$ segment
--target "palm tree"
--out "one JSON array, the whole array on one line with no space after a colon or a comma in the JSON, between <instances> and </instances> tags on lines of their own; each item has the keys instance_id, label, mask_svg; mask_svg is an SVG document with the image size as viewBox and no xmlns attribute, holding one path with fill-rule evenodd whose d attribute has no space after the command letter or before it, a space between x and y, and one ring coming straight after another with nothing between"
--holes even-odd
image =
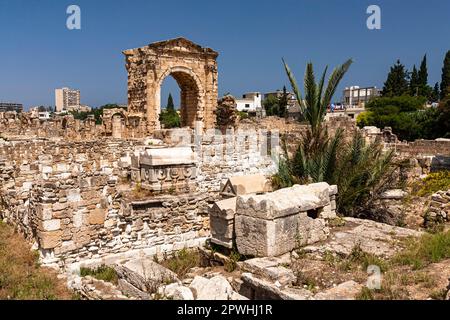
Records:
<instances>
[{"instance_id":1,"label":"palm tree","mask_svg":"<svg viewBox=\"0 0 450 320\"><path fill-rule=\"evenodd\" d=\"M330 138L326 126L322 125L329 105L339 83L351 65L351 58L342 65L336 68L332 73L325 88L326 67L319 82L316 83L312 64L308 63L304 79L304 88L305 96L303 100L295 78L286 62L282 61L304 118L308 121L310 125L307 131L302 135L293 158L290 160L285 143L284 148L285 159L281 159L279 163L279 172L272 179L276 187L286 187L296 183L325 182L338 185L339 192L337 202L338 210L345 215L354 215L356 210L366 204L389 185L393 170L392 162L393 152L383 152L380 142L366 144L364 138L361 133L357 131L350 142L343 142L343 131L338 129L334 136Z\"/></svg>"},{"instance_id":2,"label":"palm tree","mask_svg":"<svg viewBox=\"0 0 450 320\"><path fill-rule=\"evenodd\" d=\"M310 123L312 134L317 134L320 128L326 114L328 105L330 105L331 100L340 82L352 63L352 59L347 60L345 63L335 69L332 73L328 81L325 91L323 92L325 79L328 67L326 67L319 82L315 83L315 77L312 63L308 63L304 79L304 85L305 99L303 99L294 76L286 62L282 59L284 66L301 111L305 118Z\"/></svg>"},{"instance_id":3,"label":"palm tree","mask_svg":"<svg viewBox=\"0 0 450 320\"><path fill-rule=\"evenodd\" d=\"M334 137L330 138L326 129L322 125L328 107L339 83L349 68L352 63L351 59L347 60L344 64L336 68L332 73L325 89L325 78L327 73L328 67L326 67L318 83L316 83L312 62L307 64L304 80L304 89L305 95L304 100L298 87L297 82L287 63L282 58L284 66L304 119L308 121L310 125L300 142L293 160L286 159L290 164L292 174L297 177L304 183L310 182L329 181L332 177L337 159L337 151L340 146L343 132L339 129Z\"/></svg>"}]
</instances>

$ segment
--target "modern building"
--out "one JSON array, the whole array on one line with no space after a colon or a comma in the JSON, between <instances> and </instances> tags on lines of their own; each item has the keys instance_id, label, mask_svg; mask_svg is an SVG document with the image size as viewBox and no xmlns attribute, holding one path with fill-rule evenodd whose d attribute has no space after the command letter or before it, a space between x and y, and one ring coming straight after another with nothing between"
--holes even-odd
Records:
<instances>
[{"instance_id":1,"label":"modern building","mask_svg":"<svg viewBox=\"0 0 450 320\"><path fill-rule=\"evenodd\" d=\"M258 110L262 110L262 103L261 94L258 92L250 92L244 94L242 99L235 99L236 103L236 109L237 111L250 112L257 112Z\"/></svg>"},{"instance_id":2,"label":"modern building","mask_svg":"<svg viewBox=\"0 0 450 320\"><path fill-rule=\"evenodd\" d=\"M58 89L55 90L55 100L56 112L62 112L63 110L67 110L69 107L80 106L80 90L76 90L65 87L64 88Z\"/></svg>"},{"instance_id":3,"label":"modern building","mask_svg":"<svg viewBox=\"0 0 450 320\"><path fill-rule=\"evenodd\" d=\"M38 116L39 120L49 120L51 117L51 113L47 111L42 111L44 112L38 112Z\"/></svg>"},{"instance_id":4,"label":"modern building","mask_svg":"<svg viewBox=\"0 0 450 320\"><path fill-rule=\"evenodd\" d=\"M346 87L343 93L343 99L342 103L345 109L352 108L364 108L367 102L371 99L377 97L381 96L381 90L375 87L365 87L361 88L358 86L352 86L350 87Z\"/></svg>"},{"instance_id":5,"label":"modern building","mask_svg":"<svg viewBox=\"0 0 450 320\"><path fill-rule=\"evenodd\" d=\"M23 111L23 105L18 103L10 103L0 102L0 112L7 112L14 111L18 113L24 112Z\"/></svg>"},{"instance_id":6,"label":"modern building","mask_svg":"<svg viewBox=\"0 0 450 320\"><path fill-rule=\"evenodd\" d=\"M67 106L64 110L69 112L72 111L85 112L89 112L93 109L92 108L86 105L75 105L71 106Z\"/></svg>"}]
</instances>

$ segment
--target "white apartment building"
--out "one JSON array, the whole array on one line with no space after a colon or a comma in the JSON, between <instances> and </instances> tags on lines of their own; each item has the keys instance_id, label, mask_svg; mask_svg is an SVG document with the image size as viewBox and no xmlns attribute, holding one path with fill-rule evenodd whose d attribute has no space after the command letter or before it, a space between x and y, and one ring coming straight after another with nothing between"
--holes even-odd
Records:
<instances>
[{"instance_id":1,"label":"white apartment building","mask_svg":"<svg viewBox=\"0 0 450 320\"><path fill-rule=\"evenodd\" d=\"M244 94L242 99L236 99L236 107L237 111L250 112L255 112L262 109L262 102L261 93L257 92L250 92Z\"/></svg>"},{"instance_id":2,"label":"white apartment building","mask_svg":"<svg viewBox=\"0 0 450 320\"><path fill-rule=\"evenodd\" d=\"M80 90L75 90L65 87L64 88L56 89L55 92L55 100L56 112L62 112L63 110L67 110L70 107L76 107L80 106Z\"/></svg>"},{"instance_id":3,"label":"white apartment building","mask_svg":"<svg viewBox=\"0 0 450 320\"><path fill-rule=\"evenodd\" d=\"M374 87L367 87L361 88L358 86L352 86L350 87L346 87L343 93L343 104L345 108L364 108L366 103L372 98L380 96L381 93L379 88Z\"/></svg>"}]
</instances>

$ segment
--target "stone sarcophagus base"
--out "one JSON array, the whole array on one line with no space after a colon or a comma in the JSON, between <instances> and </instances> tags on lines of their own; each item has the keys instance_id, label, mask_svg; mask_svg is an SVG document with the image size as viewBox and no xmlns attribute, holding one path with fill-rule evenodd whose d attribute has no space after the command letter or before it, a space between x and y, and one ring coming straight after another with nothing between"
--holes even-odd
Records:
<instances>
[{"instance_id":1,"label":"stone sarcophagus base","mask_svg":"<svg viewBox=\"0 0 450 320\"><path fill-rule=\"evenodd\" d=\"M194 191L195 187L196 169L196 163L194 159L194 153L190 147L179 147L175 148L157 148L147 149L138 156L132 156L132 180L136 183L140 183L142 188L153 192L189 192Z\"/></svg>"},{"instance_id":2,"label":"stone sarcophagus base","mask_svg":"<svg viewBox=\"0 0 450 320\"><path fill-rule=\"evenodd\" d=\"M246 195L238 196L236 202L235 229L236 243L239 253L250 256L277 256L291 251L303 245L325 240L329 233L325 219L330 219L336 217L333 203L337 190L336 186L329 186L326 182L308 185L298 185L262 195Z\"/></svg>"}]
</instances>

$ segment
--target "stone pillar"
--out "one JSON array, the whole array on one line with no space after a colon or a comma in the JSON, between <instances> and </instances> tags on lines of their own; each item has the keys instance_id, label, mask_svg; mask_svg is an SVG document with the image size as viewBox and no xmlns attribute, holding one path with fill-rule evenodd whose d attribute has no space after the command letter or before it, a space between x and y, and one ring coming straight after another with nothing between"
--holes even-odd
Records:
<instances>
[{"instance_id":1,"label":"stone pillar","mask_svg":"<svg viewBox=\"0 0 450 320\"><path fill-rule=\"evenodd\" d=\"M112 137L115 139L121 139L122 137L122 129L123 131L122 124L122 118L119 116L115 115L112 120Z\"/></svg>"}]
</instances>

